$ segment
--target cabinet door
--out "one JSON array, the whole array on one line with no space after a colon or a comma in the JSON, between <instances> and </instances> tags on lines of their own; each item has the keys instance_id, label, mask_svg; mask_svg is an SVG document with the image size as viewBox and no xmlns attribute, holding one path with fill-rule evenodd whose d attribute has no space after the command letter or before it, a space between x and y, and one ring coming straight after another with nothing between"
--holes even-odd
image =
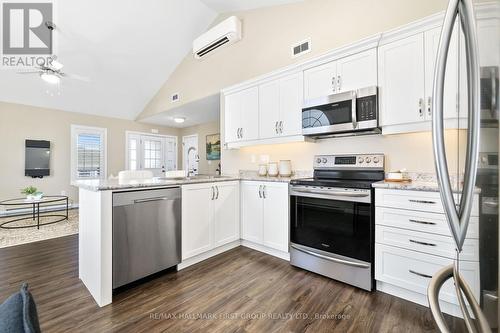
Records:
<instances>
[{"instance_id":1,"label":"cabinet door","mask_svg":"<svg viewBox=\"0 0 500 333\"><path fill-rule=\"evenodd\" d=\"M228 143L235 142L239 140L238 135L238 131L240 126L241 118L240 120L241 112L241 93L234 93L225 96L224 106L225 134L225 142Z\"/></svg>"},{"instance_id":2,"label":"cabinet door","mask_svg":"<svg viewBox=\"0 0 500 333\"><path fill-rule=\"evenodd\" d=\"M242 239L248 240L260 244L263 242L263 200L259 195L259 189L262 184L257 182L242 182L241 187L241 210L242 232Z\"/></svg>"},{"instance_id":3,"label":"cabinet door","mask_svg":"<svg viewBox=\"0 0 500 333\"><path fill-rule=\"evenodd\" d=\"M255 87L249 88L240 92L241 96L241 114L240 118L241 136L241 140L245 140L245 141L258 139L259 133L259 90L257 86Z\"/></svg>"},{"instance_id":4,"label":"cabinet door","mask_svg":"<svg viewBox=\"0 0 500 333\"><path fill-rule=\"evenodd\" d=\"M280 80L279 108L280 112L279 127L281 127L280 133L285 136L294 135L300 135L302 131L302 113L303 95L302 97L303 86L302 73L296 73L288 76Z\"/></svg>"},{"instance_id":5,"label":"cabinet door","mask_svg":"<svg viewBox=\"0 0 500 333\"><path fill-rule=\"evenodd\" d=\"M260 138L271 138L279 136L278 124L280 120L280 80L275 80L259 86L259 110Z\"/></svg>"},{"instance_id":6,"label":"cabinet door","mask_svg":"<svg viewBox=\"0 0 500 333\"><path fill-rule=\"evenodd\" d=\"M342 92L377 85L377 54L375 48L337 60L337 91Z\"/></svg>"},{"instance_id":7,"label":"cabinet door","mask_svg":"<svg viewBox=\"0 0 500 333\"><path fill-rule=\"evenodd\" d=\"M239 212L239 186L237 182L222 182L218 183L214 183L216 190L215 200L213 201L214 205L214 237L215 247L223 245L239 239L240 237Z\"/></svg>"},{"instance_id":8,"label":"cabinet door","mask_svg":"<svg viewBox=\"0 0 500 333\"><path fill-rule=\"evenodd\" d=\"M445 118L449 119L458 118L458 113L457 103L458 83L458 25L456 25L450 44L445 76L444 95L443 105ZM425 50L425 114L426 120L432 120L431 104L432 102L431 97L433 93L434 74L441 30L441 27L424 32ZM467 75L464 71L463 75Z\"/></svg>"},{"instance_id":9,"label":"cabinet door","mask_svg":"<svg viewBox=\"0 0 500 333\"><path fill-rule=\"evenodd\" d=\"M197 186L190 187L184 186L182 189L182 260L186 259L210 250L213 248L213 201L211 200L212 192L212 184L201 187Z\"/></svg>"},{"instance_id":10,"label":"cabinet door","mask_svg":"<svg viewBox=\"0 0 500 333\"><path fill-rule=\"evenodd\" d=\"M419 122L425 120L424 109L424 41L423 34L418 34L413 36L384 45L379 48L379 88L381 115L381 122L382 126L403 124Z\"/></svg>"},{"instance_id":11,"label":"cabinet door","mask_svg":"<svg viewBox=\"0 0 500 333\"><path fill-rule=\"evenodd\" d=\"M336 92L336 62L330 62L325 64L305 70L304 73L304 100L312 99L329 95Z\"/></svg>"},{"instance_id":12,"label":"cabinet door","mask_svg":"<svg viewBox=\"0 0 500 333\"><path fill-rule=\"evenodd\" d=\"M264 201L263 238L263 243L267 246L282 251L288 252L289 228L289 206L288 185L281 183L264 183L264 196L263 203Z\"/></svg>"}]
</instances>

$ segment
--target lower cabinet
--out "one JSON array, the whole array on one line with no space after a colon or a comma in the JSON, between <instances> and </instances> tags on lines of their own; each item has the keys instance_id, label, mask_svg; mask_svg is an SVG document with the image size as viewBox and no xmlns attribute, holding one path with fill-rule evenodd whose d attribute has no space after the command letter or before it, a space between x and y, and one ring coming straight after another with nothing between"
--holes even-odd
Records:
<instances>
[{"instance_id":1,"label":"lower cabinet","mask_svg":"<svg viewBox=\"0 0 500 333\"><path fill-rule=\"evenodd\" d=\"M182 186L182 260L187 259L239 239L240 238L239 217L239 181L231 181L229 182L221 182L187 185Z\"/></svg>"},{"instance_id":2,"label":"lower cabinet","mask_svg":"<svg viewBox=\"0 0 500 333\"><path fill-rule=\"evenodd\" d=\"M289 228L288 224L289 218L289 204L288 183L270 182L244 181L241 184L241 211L242 239L274 249L288 253Z\"/></svg>"}]
</instances>

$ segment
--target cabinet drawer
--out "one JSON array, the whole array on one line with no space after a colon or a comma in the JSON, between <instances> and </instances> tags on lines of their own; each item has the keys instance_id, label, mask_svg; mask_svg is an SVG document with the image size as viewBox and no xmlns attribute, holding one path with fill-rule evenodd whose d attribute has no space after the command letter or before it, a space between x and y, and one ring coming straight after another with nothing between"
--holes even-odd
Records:
<instances>
[{"instance_id":1,"label":"cabinet drawer","mask_svg":"<svg viewBox=\"0 0 500 333\"><path fill-rule=\"evenodd\" d=\"M376 189L375 202L376 206L392 208L396 208L428 212L441 213L445 213L441 200L439 192L414 191L408 190L378 189ZM478 195L474 195L474 201L471 216L478 216Z\"/></svg>"},{"instance_id":2,"label":"cabinet drawer","mask_svg":"<svg viewBox=\"0 0 500 333\"><path fill-rule=\"evenodd\" d=\"M451 237L451 233L447 222L445 214L431 213L390 208L380 207L376 207L375 222L378 225L382 225L435 234ZM479 223L479 219L476 215L470 218L468 232L466 237L476 239L479 237L478 227Z\"/></svg>"},{"instance_id":3,"label":"cabinet drawer","mask_svg":"<svg viewBox=\"0 0 500 333\"><path fill-rule=\"evenodd\" d=\"M377 225L376 228L376 243L387 245L390 245L402 248L444 257L451 259L455 259L455 244L452 237L431 234L408 230ZM467 239L464 244L463 251L460 256L461 260L470 261L479 261L478 246L478 239Z\"/></svg>"},{"instance_id":4,"label":"cabinet drawer","mask_svg":"<svg viewBox=\"0 0 500 333\"><path fill-rule=\"evenodd\" d=\"M443 267L453 263L453 260L409 250L401 249L396 247L380 244L376 244L375 249L375 279L381 281L397 286L425 295L427 294L428 285L432 276ZM479 262L467 262L463 261L460 266L460 271L471 288L476 299L479 299ZM458 304L454 286L451 278L443 286L440 293L440 299L453 304Z\"/></svg>"}]
</instances>

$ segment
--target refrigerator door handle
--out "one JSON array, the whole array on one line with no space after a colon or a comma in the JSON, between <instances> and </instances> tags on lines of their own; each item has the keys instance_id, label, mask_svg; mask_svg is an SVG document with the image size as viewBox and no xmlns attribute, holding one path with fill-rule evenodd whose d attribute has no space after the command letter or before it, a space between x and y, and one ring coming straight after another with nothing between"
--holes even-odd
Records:
<instances>
[{"instance_id":1,"label":"refrigerator door handle","mask_svg":"<svg viewBox=\"0 0 500 333\"><path fill-rule=\"evenodd\" d=\"M468 227L469 219L472 208L475 182L477 169L480 115L479 108L479 73L478 50L474 15L471 0L450 0L445 17L439 45L435 71L432 104L432 129L433 149L438 182L442 201L448 218L447 220L458 250L461 252ZM469 129L467 137L467 143L464 182L459 211L455 207L452 187L449 178L448 165L445 151L444 134L443 99L444 83L447 57L455 20L458 13L460 17L460 21L464 31L467 53L467 74L469 85L468 98L468 121Z\"/></svg>"}]
</instances>

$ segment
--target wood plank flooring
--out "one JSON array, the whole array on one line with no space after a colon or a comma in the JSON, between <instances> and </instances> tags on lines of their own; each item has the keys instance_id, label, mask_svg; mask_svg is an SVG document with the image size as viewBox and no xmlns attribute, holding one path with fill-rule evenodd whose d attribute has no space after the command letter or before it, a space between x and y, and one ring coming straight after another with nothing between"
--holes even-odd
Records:
<instances>
[{"instance_id":1,"label":"wood plank flooring","mask_svg":"<svg viewBox=\"0 0 500 333\"><path fill-rule=\"evenodd\" d=\"M436 331L430 311L426 308L379 292L370 293L291 266L287 262L247 248L239 247L179 272L168 272L115 295L113 304L102 308L98 307L78 277L78 236L68 236L35 243L0 249L0 301L19 289L22 282L27 281L36 300L43 332L286 332L432 332ZM455 332L466 331L461 320L447 317L451 329Z\"/></svg>"}]
</instances>

